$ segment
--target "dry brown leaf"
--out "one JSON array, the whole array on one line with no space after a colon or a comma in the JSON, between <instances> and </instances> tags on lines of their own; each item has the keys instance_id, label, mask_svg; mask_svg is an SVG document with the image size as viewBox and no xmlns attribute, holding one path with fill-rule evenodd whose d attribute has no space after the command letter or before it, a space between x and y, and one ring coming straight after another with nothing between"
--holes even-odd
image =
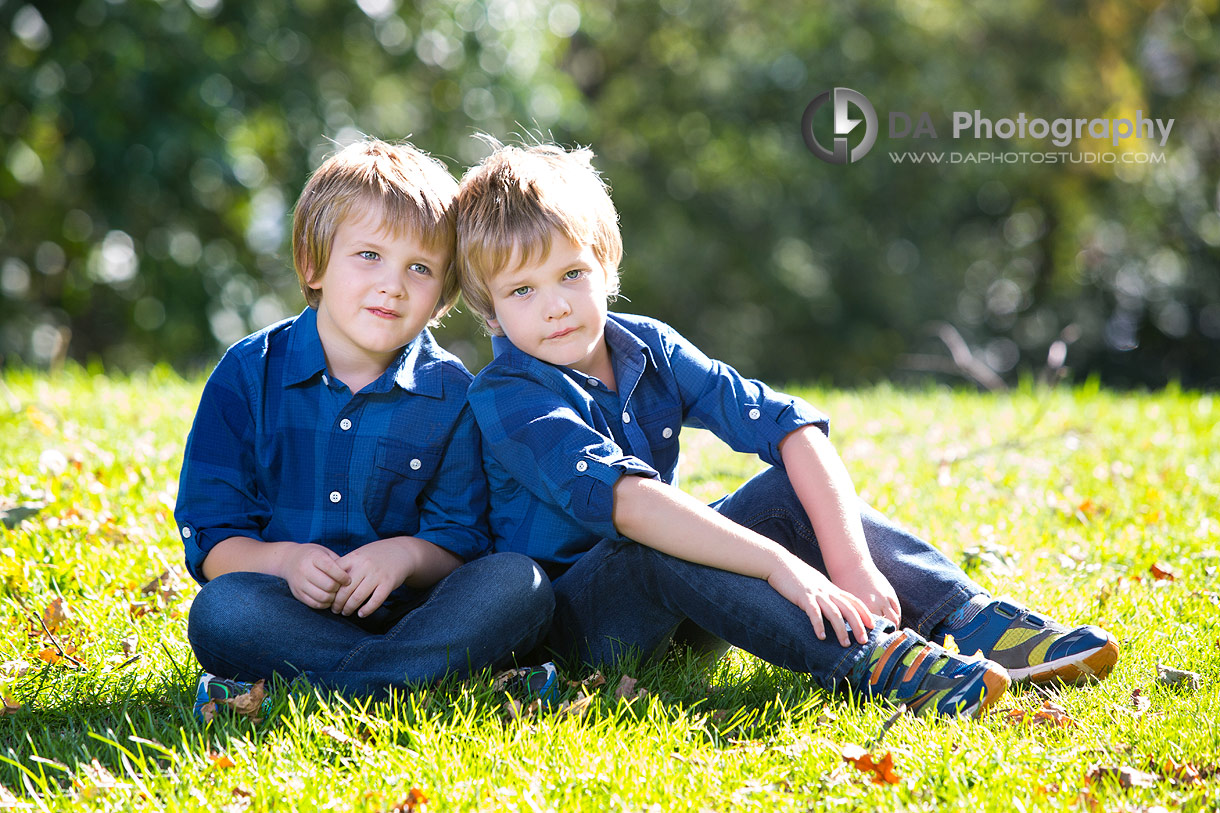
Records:
<instances>
[{"instance_id":1,"label":"dry brown leaf","mask_svg":"<svg viewBox=\"0 0 1220 813\"><path fill-rule=\"evenodd\" d=\"M518 720L522 717L523 708L521 703L515 699L509 698L507 702L501 707L507 719Z\"/></svg>"},{"instance_id":2,"label":"dry brown leaf","mask_svg":"<svg viewBox=\"0 0 1220 813\"><path fill-rule=\"evenodd\" d=\"M1159 778L1154 774L1132 768L1128 766L1109 766L1093 765L1086 774L1086 779L1093 781L1104 779L1116 780L1120 787L1125 788L1141 787L1145 788L1155 786Z\"/></svg>"},{"instance_id":3,"label":"dry brown leaf","mask_svg":"<svg viewBox=\"0 0 1220 813\"><path fill-rule=\"evenodd\" d=\"M864 773L870 774L871 781L877 784L895 784L901 781L901 777L894 773L892 752L887 751L878 758L869 753L860 746L850 744L842 747L841 754L844 761Z\"/></svg>"},{"instance_id":4,"label":"dry brown leaf","mask_svg":"<svg viewBox=\"0 0 1220 813\"><path fill-rule=\"evenodd\" d=\"M0 716L15 714L22 708L22 704L8 696L4 695L0 700L2 707L0 707Z\"/></svg>"},{"instance_id":5,"label":"dry brown leaf","mask_svg":"<svg viewBox=\"0 0 1220 813\"><path fill-rule=\"evenodd\" d=\"M1040 708L1032 712L1020 709L1007 710L1002 718L1006 722L1013 724L1028 723L1034 725L1040 725L1065 728L1078 726L1076 721L1067 714L1066 710L1047 699Z\"/></svg>"},{"instance_id":6,"label":"dry brown leaf","mask_svg":"<svg viewBox=\"0 0 1220 813\"><path fill-rule=\"evenodd\" d=\"M265 680L260 680L253 684L248 692L229 698L223 698L212 702L228 707L235 714L246 717L256 724L262 722L261 710L263 702L266 697Z\"/></svg>"},{"instance_id":7,"label":"dry brown leaf","mask_svg":"<svg viewBox=\"0 0 1220 813\"><path fill-rule=\"evenodd\" d=\"M582 694L572 701L566 701L562 702L557 710L557 716L564 716L571 715L582 716L586 713L593 698L591 695Z\"/></svg>"},{"instance_id":8,"label":"dry brown leaf","mask_svg":"<svg viewBox=\"0 0 1220 813\"><path fill-rule=\"evenodd\" d=\"M1136 717L1141 717L1150 709L1152 704L1150 699L1142 693L1141 689L1137 687L1131 692L1131 700L1134 711Z\"/></svg>"},{"instance_id":9,"label":"dry brown leaf","mask_svg":"<svg viewBox=\"0 0 1220 813\"><path fill-rule=\"evenodd\" d=\"M24 676L32 666L27 661L21 660L10 660L0 664L0 677L11 678L18 678Z\"/></svg>"},{"instance_id":10,"label":"dry brown leaf","mask_svg":"<svg viewBox=\"0 0 1220 813\"><path fill-rule=\"evenodd\" d=\"M340 743L351 745L358 748L362 748L364 744L332 725L325 725L319 731L323 736Z\"/></svg>"},{"instance_id":11,"label":"dry brown leaf","mask_svg":"<svg viewBox=\"0 0 1220 813\"><path fill-rule=\"evenodd\" d=\"M647 696L649 692L645 687L637 687L638 680L634 678L624 675L621 678L615 692L615 696L617 699L630 701Z\"/></svg>"},{"instance_id":12,"label":"dry brown leaf","mask_svg":"<svg viewBox=\"0 0 1220 813\"><path fill-rule=\"evenodd\" d=\"M232 788L231 795L236 798L243 798L248 799L253 797L254 793L252 790L242 785L237 785Z\"/></svg>"},{"instance_id":13,"label":"dry brown leaf","mask_svg":"<svg viewBox=\"0 0 1220 813\"><path fill-rule=\"evenodd\" d=\"M36 654L39 659L51 664L57 664L63 662L71 663L69 657L74 655L77 651L76 647L70 644L66 644L63 648L62 652L58 649L54 647L48 647L41 650Z\"/></svg>"},{"instance_id":14,"label":"dry brown leaf","mask_svg":"<svg viewBox=\"0 0 1220 813\"><path fill-rule=\"evenodd\" d=\"M428 798L422 790L413 786L404 798L391 807L386 809L383 813L424 813L428 802Z\"/></svg>"},{"instance_id":15,"label":"dry brown leaf","mask_svg":"<svg viewBox=\"0 0 1220 813\"><path fill-rule=\"evenodd\" d=\"M206 756L210 760L212 768L219 770L226 770L236 767L235 763L228 755L221 752L209 751Z\"/></svg>"},{"instance_id":16,"label":"dry brown leaf","mask_svg":"<svg viewBox=\"0 0 1220 813\"><path fill-rule=\"evenodd\" d=\"M70 612L68 607L62 597L57 597L48 604L42 615L42 621L49 632L53 633L57 631L61 625L67 621L70 616Z\"/></svg>"},{"instance_id":17,"label":"dry brown leaf","mask_svg":"<svg viewBox=\"0 0 1220 813\"><path fill-rule=\"evenodd\" d=\"M205 723L210 723L214 718L217 712L216 701L209 701L201 706L199 711L201 716Z\"/></svg>"},{"instance_id":18,"label":"dry brown leaf","mask_svg":"<svg viewBox=\"0 0 1220 813\"><path fill-rule=\"evenodd\" d=\"M1169 568L1169 566L1161 562L1156 562L1150 566L1149 573L1154 580L1161 580L1176 581L1178 578L1178 574Z\"/></svg>"},{"instance_id":19,"label":"dry brown leaf","mask_svg":"<svg viewBox=\"0 0 1220 813\"><path fill-rule=\"evenodd\" d=\"M1189 671L1176 669L1157 663L1156 667L1157 673L1157 681L1164 685L1186 688L1192 691L1198 691L1201 684L1201 678L1198 673Z\"/></svg>"}]
</instances>

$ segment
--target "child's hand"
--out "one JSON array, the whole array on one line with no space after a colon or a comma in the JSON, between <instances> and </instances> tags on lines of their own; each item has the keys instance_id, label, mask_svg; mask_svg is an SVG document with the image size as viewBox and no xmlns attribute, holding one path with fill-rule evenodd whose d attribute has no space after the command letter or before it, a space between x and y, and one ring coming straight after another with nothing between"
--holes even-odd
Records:
<instances>
[{"instance_id":1,"label":"child's hand","mask_svg":"<svg viewBox=\"0 0 1220 813\"><path fill-rule=\"evenodd\" d=\"M866 605L856 596L831 582L826 576L794 557L772 573L766 581L785 598L806 612L819 639L826 640L825 621L829 622L841 646L850 646L849 626L859 644L867 643L868 631L874 627L873 616Z\"/></svg>"},{"instance_id":2,"label":"child's hand","mask_svg":"<svg viewBox=\"0 0 1220 813\"><path fill-rule=\"evenodd\" d=\"M293 543L284 548L286 557L281 575L288 583L293 596L304 604L314 609L321 609L331 606L337 592L351 580L336 553L320 545L308 543L302 544Z\"/></svg>"},{"instance_id":3,"label":"child's hand","mask_svg":"<svg viewBox=\"0 0 1220 813\"><path fill-rule=\"evenodd\" d=\"M366 544L347 554L338 561L350 578L350 582L338 590L330 604L332 612L349 616L355 613L360 617L366 617L380 607L390 593L405 582L415 568L415 558L406 538L399 537L379 540Z\"/></svg>"},{"instance_id":4,"label":"child's hand","mask_svg":"<svg viewBox=\"0 0 1220 813\"><path fill-rule=\"evenodd\" d=\"M871 614L888 619L896 625L900 625L901 610L899 601L892 586L880 571L870 563L841 574L835 574L835 584L862 600L864 604Z\"/></svg>"}]
</instances>

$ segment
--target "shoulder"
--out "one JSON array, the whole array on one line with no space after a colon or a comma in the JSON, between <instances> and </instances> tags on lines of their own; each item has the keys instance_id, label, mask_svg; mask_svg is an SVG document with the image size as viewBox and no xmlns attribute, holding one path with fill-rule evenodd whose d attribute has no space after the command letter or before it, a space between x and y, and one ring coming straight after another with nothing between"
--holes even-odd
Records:
<instances>
[{"instance_id":1,"label":"shoulder","mask_svg":"<svg viewBox=\"0 0 1220 813\"><path fill-rule=\"evenodd\" d=\"M617 313L608 313L608 319L627 331L654 350L668 355L676 345L688 345L692 344L669 324L657 319L640 315Z\"/></svg>"},{"instance_id":2,"label":"shoulder","mask_svg":"<svg viewBox=\"0 0 1220 813\"><path fill-rule=\"evenodd\" d=\"M447 392L452 387L458 387L463 393L469 385L473 377L460 358L440 345L426 327L418 337L419 344L418 363L420 371L427 370L429 375L438 376L445 386Z\"/></svg>"}]
</instances>

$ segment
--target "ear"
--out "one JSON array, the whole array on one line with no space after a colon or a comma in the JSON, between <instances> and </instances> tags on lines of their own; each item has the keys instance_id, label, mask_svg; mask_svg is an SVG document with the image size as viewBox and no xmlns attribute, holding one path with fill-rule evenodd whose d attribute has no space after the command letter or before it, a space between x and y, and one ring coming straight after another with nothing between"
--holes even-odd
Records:
<instances>
[{"instance_id":1,"label":"ear","mask_svg":"<svg viewBox=\"0 0 1220 813\"><path fill-rule=\"evenodd\" d=\"M485 320L489 329L494 333L498 335L503 335L503 331L500 327L498 320L493 318Z\"/></svg>"},{"instance_id":2,"label":"ear","mask_svg":"<svg viewBox=\"0 0 1220 813\"><path fill-rule=\"evenodd\" d=\"M322 286L322 281L318 276L314 274L311 268L307 268L305 275L307 288L308 287L314 290L320 290Z\"/></svg>"}]
</instances>

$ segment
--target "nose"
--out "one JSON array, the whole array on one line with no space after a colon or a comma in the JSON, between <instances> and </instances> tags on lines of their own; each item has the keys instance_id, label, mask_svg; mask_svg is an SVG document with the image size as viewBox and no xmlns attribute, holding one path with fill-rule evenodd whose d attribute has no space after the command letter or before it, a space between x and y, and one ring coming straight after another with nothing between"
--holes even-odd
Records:
<instances>
[{"instance_id":1,"label":"nose","mask_svg":"<svg viewBox=\"0 0 1220 813\"><path fill-rule=\"evenodd\" d=\"M548 321L563 318L571 313L571 308L565 297L561 293L557 293L549 298L546 303L545 317Z\"/></svg>"},{"instance_id":2,"label":"nose","mask_svg":"<svg viewBox=\"0 0 1220 813\"><path fill-rule=\"evenodd\" d=\"M404 295L406 291L405 277L408 272L387 268L378 281L378 292L393 297L400 297Z\"/></svg>"}]
</instances>

